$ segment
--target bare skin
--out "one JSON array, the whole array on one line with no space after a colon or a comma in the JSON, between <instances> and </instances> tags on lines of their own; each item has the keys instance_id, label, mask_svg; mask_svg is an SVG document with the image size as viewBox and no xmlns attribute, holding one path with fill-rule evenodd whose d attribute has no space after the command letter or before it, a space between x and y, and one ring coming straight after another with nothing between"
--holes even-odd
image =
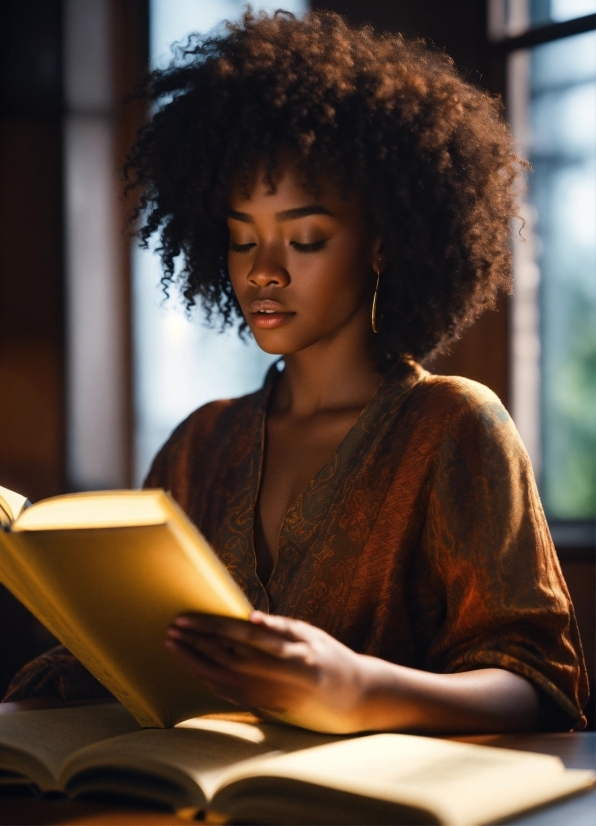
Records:
<instances>
[{"instance_id":1,"label":"bare skin","mask_svg":"<svg viewBox=\"0 0 596 826\"><path fill-rule=\"evenodd\" d=\"M373 395L381 379L374 359L370 315L375 269L380 266L379 241L369 236L359 201L346 201L331 189L315 199L299 187L290 175L283 176L275 193L270 195L262 181L248 201L237 192L231 199L229 272L234 289L259 346L267 352L284 355L286 368L276 390L267 418L266 451L254 531L259 576L266 584L276 560L280 527L289 507L314 476L326 464ZM281 313L266 314L254 312L263 301L273 302L267 309L280 309ZM327 214L304 214L310 206L326 209Z\"/></svg>"},{"instance_id":2,"label":"bare skin","mask_svg":"<svg viewBox=\"0 0 596 826\"><path fill-rule=\"evenodd\" d=\"M370 317L376 269L383 269L381 240L369 233L359 199L344 200L329 186L323 185L316 198L300 187L289 161L281 167L276 193L270 194L258 170L248 199L236 190L230 199L230 278L247 321L261 349L284 356L285 366L267 416L266 452L257 507L255 539L258 575L266 584L276 562L279 531L288 508L335 451L377 388L382 376L377 371ZM168 630L166 645L199 678L208 682L219 695L266 715L290 714L292 721L307 728L343 733L367 730L416 730L434 733L527 730L538 724L539 700L532 683L509 671L493 667L460 674L432 674L356 653L316 627L296 620L253 612L249 622L196 614L179 616Z\"/></svg>"}]
</instances>

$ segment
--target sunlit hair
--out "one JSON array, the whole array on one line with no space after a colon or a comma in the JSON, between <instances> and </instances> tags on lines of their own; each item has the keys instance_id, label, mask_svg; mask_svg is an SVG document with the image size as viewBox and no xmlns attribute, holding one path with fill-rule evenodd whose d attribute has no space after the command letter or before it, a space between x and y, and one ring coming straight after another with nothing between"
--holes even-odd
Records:
<instances>
[{"instance_id":1,"label":"sunlit hair","mask_svg":"<svg viewBox=\"0 0 596 826\"><path fill-rule=\"evenodd\" d=\"M450 59L400 35L375 34L371 28L353 29L336 13L310 13L300 19L286 12L252 14L249 10L239 22L229 22L209 37L191 35L167 70L152 72L145 90L156 111L132 148L126 170L128 187L141 190L142 241L159 232L164 288L177 281L188 307L201 300L210 319L219 315L225 325L240 319L240 329L246 329L227 273L228 234L225 221L226 206L234 182L246 192L257 164L264 161L269 185L274 190L276 163L281 151L294 155L303 185L316 194L319 176L330 178L342 194L362 197L372 228L382 236L385 266L379 303L383 318L379 340L383 353L420 358L446 346L487 307L493 306L499 289L510 289L510 226L516 211L515 184L520 163L513 150L510 133L499 116L499 104L489 95L459 78ZM181 255L182 267L175 271L175 261Z\"/></svg>"}]
</instances>

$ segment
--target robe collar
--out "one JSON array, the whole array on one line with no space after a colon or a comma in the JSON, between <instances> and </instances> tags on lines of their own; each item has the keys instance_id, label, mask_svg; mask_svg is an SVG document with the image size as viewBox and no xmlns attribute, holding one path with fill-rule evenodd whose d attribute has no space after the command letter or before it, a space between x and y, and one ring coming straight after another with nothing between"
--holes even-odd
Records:
<instances>
[{"instance_id":1,"label":"robe collar","mask_svg":"<svg viewBox=\"0 0 596 826\"><path fill-rule=\"evenodd\" d=\"M266 417L272 391L280 375L279 362L275 362L268 371L262 388L250 397L251 410L244 411L245 424L253 433L245 432L243 442L248 450L239 460L231 484L236 490L228 490L229 497L226 518L213 538L213 543L227 567L243 589L254 608L264 611L278 611L297 571L306 555L324 551L328 517L333 502L342 497L342 487L349 484L350 476L359 472L371 448L394 419L396 405L404 394L428 374L414 361L403 361L392 366L383 377L375 393L333 455L308 484L288 509L280 528L277 559L269 580L265 585L257 575L254 530L256 508L263 468L266 430Z\"/></svg>"}]
</instances>

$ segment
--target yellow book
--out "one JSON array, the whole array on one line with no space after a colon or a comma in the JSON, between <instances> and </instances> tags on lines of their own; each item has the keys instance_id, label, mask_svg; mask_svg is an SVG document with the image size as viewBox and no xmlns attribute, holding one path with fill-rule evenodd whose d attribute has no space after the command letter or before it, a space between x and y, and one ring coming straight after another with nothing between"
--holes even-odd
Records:
<instances>
[{"instance_id":1,"label":"yellow book","mask_svg":"<svg viewBox=\"0 0 596 826\"><path fill-rule=\"evenodd\" d=\"M201 713L230 709L230 705L214 697L205 685L192 677L164 647L166 628L180 612L212 613L247 619L252 607L202 535L167 493L161 490L81 493L50 498L29 507L25 498L0 486L0 580L130 712L142 727L168 727Z\"/></svg>"},{"instance_id":2,"label":"yellow book","mask_svg":"<svg viewBox=\"0 0 596 826\"><path fill-rule=\"evenodd\" d=\"M34 784L43 792L63 792L72 797L122 797L164 806L192 818L202 813L210 823L317 824L443 824L447 826L473 826L497 822L516 813L594 787L595 772L587 770L566 770L559 757L403 734L372 734L349 738L326 735L257 720L241 714L194 718L167 730L141 729L122 707L112 704L0 714L0 787Z\"/></svg>"}]
</instances>

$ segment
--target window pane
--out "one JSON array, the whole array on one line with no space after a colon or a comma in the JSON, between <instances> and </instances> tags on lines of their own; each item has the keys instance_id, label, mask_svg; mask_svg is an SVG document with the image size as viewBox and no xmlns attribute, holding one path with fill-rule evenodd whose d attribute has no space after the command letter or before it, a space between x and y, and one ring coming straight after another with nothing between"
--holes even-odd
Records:
<instances>
[{"instance_id":1,"label":"window pane","mask_svg":"<svg viewBox=\"0 0 596 826\"><path fill-rule=\"evenodd\" d=\"M589 518L595 514L596 492L595 471L596 455L596 296L596 33L591 32L536 47L530 53L530 122L528 154L535 170L530 179L530 197L536 211L537 257L540 273L541 347L542 381L541 402L542 450L541 488L545 509L551 518Z\"/></svg>"},{"instance_id":2,"label":"window pane","mask_svg":"<svg viewBox=\"0 0 596 826\"><path fill-rule=\"evenodd\" d=\"M596 12L596 0L549 0L545 2L540 0L532 0L537 5L550 5L550 22L558 22L572 19L594 13Z\"/></svg>"},{"instance_id":3,"label":"window pane","mask_svg":"<svg viewBox=\"0 0 596 826\"><path fill-rule=\"evenodd\" d=\"M489 22L489 33L492 39L499 40L505 37L515 37L531 29L578 18L591 14L596 13L596 0L488 0Z\"/></svg>"},{"instance_id":4,"label":"window pane","mask_svg":"<svg viewBox=\"0 0 596 826\"><path fill-rule=\"evenodd\" d=\"M243 344L234 330L222 334L206 327L203 312L198 307L190 321L174 298L164 302L159 282L161 274L159 259L154 252L136 249L134 260L134 310L136 447L135 480L138 485L142 482L154 454L175 426L194 409L211 400L242 395L260 386L267 368L275 358L262 352L253 340ZM208 32L224 19L238 19L246 0L150 0L150 57L152 66L165 67L171 58L170 46L175 41L183 40L191 32ZM253 8L272 10L281 7L298 14L306 8L306 0L286 0L282 2L252 2Z\"/></svg>"}]
</instances>

